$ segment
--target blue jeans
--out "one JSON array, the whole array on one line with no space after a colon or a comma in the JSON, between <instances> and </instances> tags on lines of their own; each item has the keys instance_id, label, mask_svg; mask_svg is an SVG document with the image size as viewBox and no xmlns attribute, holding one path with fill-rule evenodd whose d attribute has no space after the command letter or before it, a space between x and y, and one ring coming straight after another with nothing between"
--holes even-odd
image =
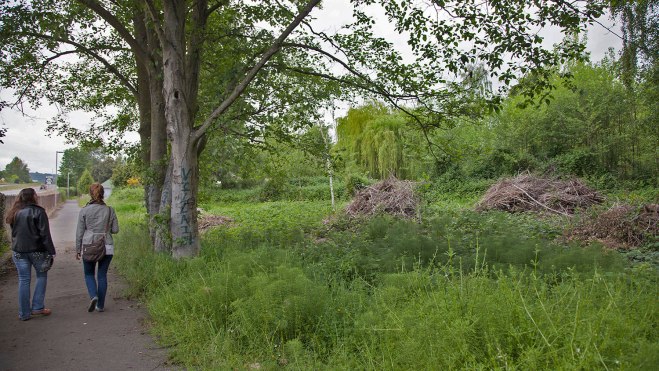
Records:
<instances>
[{"instance_id":1,"label":"blue jeans","mask_svg":"<svg viewBox=\"0 0 659 371\"><path fill-rule=\"evenodd\" d=\"M42 262L40 260L36 260L34 255L30 253L21 253L17 259L16 253L11 257L17 269L19 282L18 288L19 308L19 319L24 320L31 318L31 311L35 311L43 309L47 283L47 272L41 272L38 268ZM32 303L30 306L31 274L32 266L34 266L36 274L36 284L32 299Z\"/></svg>"},{"instance_id":2,"label":"blue jeans","mask_svg":"<svg viewBox=\"0 0 659 371\"><path fill-rule=\"evenodd\" d=\"M105 299L107 288L107 274L113 255L105 255L98 263L93 262L87 262L83 261L83 268L85 277L85 281L90 299L98 297L97 308L104 309ZM97 263L98 264L98 271L97 278L95 273L96 267Z\"/></svg>"}]
</instances>

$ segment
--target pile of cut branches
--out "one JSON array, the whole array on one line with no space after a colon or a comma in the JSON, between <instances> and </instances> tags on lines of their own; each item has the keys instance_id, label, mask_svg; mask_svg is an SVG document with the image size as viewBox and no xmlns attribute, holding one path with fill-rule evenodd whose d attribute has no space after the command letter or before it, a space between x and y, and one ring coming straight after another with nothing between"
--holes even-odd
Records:
<instances>
[{"instance_id":1,"label":"pile of cut branches","mask_svg":"<svg viewBox=\"0 0 659 371\"><path fill-rule=\"evenodd\" d=\"M233 223L233 219L223 216L204 213L199 215L198 222L198 226L200 233L202 233L216 226L223 225L230 225Z\"/></svg>"},{"instance_id":2,"label":"pile of cut branches","mask_svg":"<svg viewBox=\"0 0 659 371\"><path fill-rule=\"evenodd\" d=\"M604 197L584 184L578 179L561 180L557 179L545 179L526 173L510 179L505 179L491 186L476 207L478 211L491 210L501 210L513 213L526 211L549 212L570 216L579 208L586 208L604 201Z\"/></svg>"},{"instance_id":3,"label":"pile of cut branches","mask_svg":"<svg viewBox=\"0 0 659 371\"><path fill-rule=\"evenodd\" d=\"M627 204L615 205L604 212L586 219L570 230L566 231L565 236L569 239L576 239L584 241L598 241L610 248L627 249L640 246L649 238L657 239L659 235L659 204L650 204L638 207Z\"/></svg>"},{"instance_id":4,"label":"pile of cut branches","mask_svg":"<svg viewBox=\"0 0 659 371\"><path fill-rule=\"evenodd\" d=\"M346 208L346 214L352 217L363 216L371 216L376 214L383 213L399 217L412 218L416 216L419 203L419 200L415 193L415 187L414 182L399 180L394 177L391 177L382 181L367 187L358 191L352 201Z\"/></svg>"}]
</instances>

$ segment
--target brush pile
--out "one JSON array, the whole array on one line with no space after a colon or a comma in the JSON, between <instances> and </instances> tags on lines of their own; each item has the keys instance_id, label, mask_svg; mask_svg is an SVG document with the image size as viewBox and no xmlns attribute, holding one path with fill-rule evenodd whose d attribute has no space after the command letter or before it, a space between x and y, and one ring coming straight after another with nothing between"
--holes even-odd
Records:
<instances>
[{"instance_id":1,"label":"brush pile","mask_svg":"<svg viewBox=\"0 0 659 371\"><path fill-rule=\"evenodd\" d=\"M626 204L616 205L604 212L586 219L574 228L566 232L567 239L576 239L584 241L598 241L610 248L623 249L629 249L639 246L649 239L656 239L659 235L659 204L650 204L639 207L636 207Z\"/></svg>"},{"instance_id":2,"label":"brush pile","mask_svg":"<svg viewBox=\"0 0 659 371\"><path fill-rule=\"evenodd\" d=\"M567 216L573 215L576 209L583 208L604 202L604 197L588 187L578 179L561 180L540 178L527 173L510 179L505 179L491 186L476 207L478 211L493 210L501 210L513 213L527 211L556 213Z\"/></svg>"},{"instance_id":3,"label":"brush pile","mask_svg":"<svg viewBox=\"0 0 659 371\"><path fill-rule=\"evenodd\" d=\"M410 218L416 217L419 204L419 200L415 193L415 186L413 182L399 180L393 177L387 179L367 187L358 191L352 201L346 208L346 212L350 217L365 216L371 216L376 214L383 213L399 217Z\"/></svg>"},{"instance_id":4,"label":"brush pile","mask_svg":"<svg viewBox=\"0 0 659 371\"><path fill-rule=\"evenodd\" d=\"M230 225L234 222L231 218L219 215L216 215L204 213L199 216L198 220L198 224L199 232L202 233L214 227L221 225Z\"/></svg>"}]
</instances>

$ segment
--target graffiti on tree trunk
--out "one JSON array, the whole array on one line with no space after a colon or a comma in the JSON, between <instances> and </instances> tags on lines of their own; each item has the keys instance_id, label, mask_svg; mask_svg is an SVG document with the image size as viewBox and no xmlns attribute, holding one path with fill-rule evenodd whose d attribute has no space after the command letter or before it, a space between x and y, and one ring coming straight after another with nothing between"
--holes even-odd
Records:
<instances>
[{"instance_id":1,"label":"graffiti on tree trunk","mask_svg":"<svg viewBox=\"0 0 659 371\"><path fill-rule=\"evenodd\" d=\"M191 176L192 170L183 167L181 171L182 179L182 183L180 207L179 213L180 217L179 223L181 231L182 232L180 237L182 244L193 244L193 233L189 218L188 212L189 204L192 204L191 191Z\"/></svg>"}]
</instances>

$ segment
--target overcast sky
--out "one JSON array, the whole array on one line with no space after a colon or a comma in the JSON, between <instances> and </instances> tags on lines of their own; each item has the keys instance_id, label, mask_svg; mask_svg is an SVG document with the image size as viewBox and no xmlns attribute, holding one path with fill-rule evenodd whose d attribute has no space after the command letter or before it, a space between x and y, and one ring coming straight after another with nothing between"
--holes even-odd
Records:
<instances>
[{"instance_id":1,"label":"overcast sky","mask_svg":"<svg viewBox=\"0 0 659 371\"><path fill-rule=\"evenodd\" d=\"M16 155L27 164L31 172L53 173L55 169L56 151L61 151L74 146L66 143L63 138L55 136L49 136L46 130L46 121L57 113L56 107L51 106L41 107L38 111L26 110L26 117L16 111L6 109L0 112L0 126L7 128L6 137L2 138L5 144L0 144L0 169L4 171L5 167ZM333 0L325 2L324 9L317 9L311 14L317 18L317 28L329 31L346 22L346 12L348 0ZM588 49L591 54L591 60L599 61L611 46L619 51L621 44L620 39L605 28L599 25L594 25L588 33ZM84 127L91 117L87 113L71 114L69 118L75 127ZM604 17L599 21L619 34L619 27L612 24L608 17ZM400 35L383 27L379 30L386 36L400 39ZM558 34L554 35L545 35L549 45L560 40L562 36ZM0 98L11 102L12 98L7 91L0 91ZM57 159L61 161L61 153Z\"/></svg>"}]
</instances>

